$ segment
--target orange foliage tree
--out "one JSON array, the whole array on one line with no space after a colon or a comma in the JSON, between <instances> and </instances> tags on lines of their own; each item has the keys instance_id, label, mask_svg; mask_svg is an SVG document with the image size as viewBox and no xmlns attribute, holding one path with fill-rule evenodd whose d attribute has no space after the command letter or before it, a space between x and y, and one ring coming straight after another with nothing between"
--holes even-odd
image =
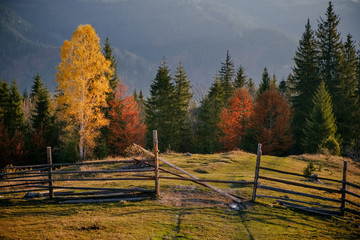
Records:
<instances>
[{"instance_id":1,"label":"orange foliage tree","mask_svg":"<svg viewBox=\"0 0 360 240\"><path fill-rule=\"evenodd\" d=\"M126 148L132 144L136 143L143 146L145 145L145 137L146 127L142 120L140 116L140 111L135 100L133 96L125 96L128 89L122 82L120 82L115 92L115 98L109 102L110 108L110 126L109 124L110 136L108 141L109 149L113 155L124 154Z\"/></svg>"},{"instance_id":2,"label":"orange foliage tree","mask_svg":"<svg viewBox=\"0 0 360 240\"><path fill-rule=\"evenodd\" d=\"M239 148L241 139L245 134L245 132L249 124L249 119L252 114L253 110L253 101L247 89L241 88L236 90L233 97L229 99L228 106L222 109L220 116L220 121L218 125L222 133L222 136L220 136L220 141L222 142L224 150L230 151Z\"/></svg>"},{"instance_id":3,"label":"orange foliage tree","mask_svg":"<svg viewBox=\"0 0 360 240\"><path fill-rule=\"evenodd\" d=\"M254 107L254 113L252 117L252 127L254 131L256 140L262 144L262 152L265 154L274 155L278 155L282 154L291 147L293 143L294 143L290 125L292 118L292 112L285 98L278 90L271 89L264 92L257 100Z\"/></svg>"}]
</instances>

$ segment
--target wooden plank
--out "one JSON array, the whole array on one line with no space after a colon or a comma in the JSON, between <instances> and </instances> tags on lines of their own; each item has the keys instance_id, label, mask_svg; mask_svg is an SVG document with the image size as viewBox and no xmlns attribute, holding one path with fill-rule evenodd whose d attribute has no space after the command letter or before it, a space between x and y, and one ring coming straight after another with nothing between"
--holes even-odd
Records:
<instances>
[{"instance_id":1,"label":"wooden plank","mask_svg":"<svg viewBox=\"0 0 360 240\"><path fill-rule=\"evenodd\" d=\"M227 183L240 184L247 185L254 184L254 182L252 181L240 181L222 180L218 180L204 179L200 179L196 181L203 182L210 182L223 183ZM192 179L184 178L177 177L179 178L174 177L160 176L160 178L167 179L178 180L189 181L193 181Z\"/></svg>"},{"instance_id":2,"label":"wooden plank","mask_svg":"<svg viewBox=\"0 0 360 240\"><path fill-rule=\"evenodd\" d=\"M260 169L276 172L284 174L298 176L307 178L309 178L301 174L289 172L280 170L272 169L273 168L260 167ZM342 181L333 179L318 177L317 179L325 180L330 181L336 182L338 183L342 183L340 182Z\"/></svg>"},{"instance_id":3,"label":"wooden plank","mask_svg":"<svg viewBox=\"0 0 360 240\"><path fill-rule=\"evenodd\" d=\"M345 199L346 202L351 204L360 208L360 204L354 202L347 199Z\"/></svg>"},{"instance_id":4,"label":"wooden plank","mask_svg":"<svg viewBox=\"0 0 360 240\"><path fill-rule=\"evenodd\" d=\"M355 209L345 208L345 211L348 212L349 212L356 215L360 215L360 211L354 210Z\"/></svg>"},{"instance_id":5,"label":"wooden plank","mask_svg":"<svg viewBox=\"0 0 360 240\"><path fill-rule=\"evenodd\" d=\"M50 164L45 164L29 165L19 166L5 167L5 169L19 169L28 168L51 167L71 166L87 165L102 164L106 164L125 163L129 163L134 162L131 160L114 160L110 161L93 161L74 163L57 163L49 165ZM150 161L148 160L141 160L144 161Z\"/></svg>"},{"instance_id":6,"label":"wooden plank","mask_svg":"<svg viewBox=\"0 0 360 240\"><path fill-rule=\"evenodd\" d=\"M264 185L260 185L257 187L264 189L272 191L287 193L297 195L313 198L319 199L327 201L338 202L340 203L341 201L342 200L336 199L325 197L320 196L316 195L299 192L295 191L278 188L266 186Z\"/></svg>"},{"instance_id":7,"label":"wooden plank","mask_svg":"<svg viewBox=\"0 0 360 240\"><path fill-rule=\"evenodd\" d=\"M306 188L317 189L317 190L321 190L332 193L341 193L341 190L324 187L318 186L314 186L306 184L296 182L287 180L279 179L270 177L260 176L258 177L265 180L266 180L288 184L302 187Z\"/></svg>"},{"instance_id":8,"label":"wooden plank","mask_svg":"<svg viewBox=\"0 0 360 240\"><path fill-rule=\"evenodd\" d=\"M123 192L154 192L154 190L150 190L141 188L132 188L128 189L118 188L109 188L91 187L76 187L58 186L53 186L54 189L66 189L83 190L103 190ZM47 187L34 185L34 187L45 188L49 188Z\"/></svg>"},{"instance_id":9,"label":"wooden plank","mask_svg":"<svg viewBox=\"0 0 360 240\"><path fill-rule=\"evenodd\" d=\"M283 200L294 202L304 203L305 204L314 205L326 208L335 208L339 209L339 207L337 206L328 205L312 202L308 202L294 199L282 197L278 197L265 195L258 195L255 197L264 198L269 198Z\"/></svg>"},{"instance_id":10,"label":"wooden plank","mask_svg":"<svg viewBox=\"0 0 360 240\"><path fill-rule=\"evenodd\" d=\"M220 194L225 196L229 198L238 203L241 203L242 201L240 199L233 196L220 189L217 188L207 183L203 182L201 184L219 193ZM161 158L158 159L167 165L189 176L195 180L197 181L199 178L178 167L171 163ZM153 154L140 146L136 144L133 145L140 149L147 154L153 157L154 157L154 154ZM199 181L198 183L200 183Z\"/></svg>"},{"instance_id":11,"label":"wooden plank","mask_svg":"<svg viewBox=\"0 0 360 240\"><path fill-rule=\"evenodd\" d=\"M32 169L24 171L15 172L9 173L0 173L0 176L9 176L14 175L27 174L33 172L38 172L43 170L47 170L49 168L47 167L44 168ZM1 181L7 178L0 178L0 182Z\"/></svg>"},{"instance_id":12,"label":"wooden plank","mask_svg":"<svg viewBox=\"0 0 360 240\"><path fill-rule=\"evenodd\" d=\"M138 197L151 196L147 193L135 193L137 194L129 193L110 193L112 194L92 195L87 195L79 197L78 196L66 197L61 197L62 200L73 200L98 199L117 198L136 197Z\"/></svg>"},{"instance_id":13,"label":"wooden plank","mask_svg":"<svg viewBox=\"0 0 360 240\"><path fill-rule=\"evenodd\" d=\"M51 173L53 174L77 174L94 173L119 173L136 172L152 172L155 170L152 168L148 168L146 169L127 169L109 170L103 170L85 171L55 171Z\"/></svg>"},{"instance_id":14,"label":"wooden plank","mask_svg":"<svg viewBox=\"0 0 360 240\"><path fill-rule=\"evenodd\" d=\"M154 154L154 165L155 169L154 173L155 181L155 191L157 196L159 197L160 195L160 190L159 173L159 163L158 152L159 154L158 145L158 141L157 130L153 130L153 136Z\"/></svg>"},{"instance_id":15,"label":"wooden plank","mask_svg":"<svg viewBox=\"0 0 360 240\"><path fill-rule=\"evenodd\" d=\"M122 178L82 178L64 179L55 179L51 180L54 182L69 181L115 181L132 180L141 180L139 181L148 180L154 180L154 177L150 177L152 176L148 177L144 177ZM47 181L49 180L44 180Z\"/></svg>"},{"instance_id":16,"label":"wooden plank","mask_svg":"<svg viewBox=\"0 0 360 240\"><path fill-rule=\"evenodd\" d=\"M70 200L59 202L61 204L67 204L84 203L88 203L105 202L113 202L130 201L140 201L148 199L150 199L150 197L136 197L132 198L119 198L107 199L103 199L85 200Z\"/></svg>"},{"instance_id":17,"label":"wooden plank","mask_svg":"<svg viewBox=\"0 0 360 240\"><path fill-rule=\"evenodd\" d=\"M345 190L346 193L356 197L359 198L360 198L360 195L354 193L347 190Z\"/></svg>"},{"instance_id":18,"label":"wooden plank","mask_svg":"<svg viewBox=\"0 0 360 240\"><path fill-rule=\"evenodd\" d=\"M45 181L42 181L36 180L36 182L24 183L17 184L5 185L0 185L0 188L14 187L21 186L26 186L30 185L35 184L45 183Z\"/></svg>"},{"instance_id":19,"label":"wooden plank","mask_svg":"<svg viewBox=\"0 0 360 240\"><path fill-rule=\"evenodd\" d=\"M278 202L283 204L284 206L301 210L314 212L315 213L326 215L334 216L338 216L341 214L340 211L336 211L319 208L313 207L308 207L303 205L287 202L288 201L277 200Z\"/></svg>"},{"instance_id":20,"label":"wooden plank","mask_svg":"<svg viewBox=\"0 0 360 240\"><path fill-rule=\"evenodd\" d=\"M346 176L347 170L347 161L344 161L343 166L343 174L342 185L341 194L342 192L341 201L341 208L340 206L341 211L341 215L344 216L345 214L345 207L346 201L345 203L346 197L346 178L347 174Z\"/></svg>"},{"instance_id":21,"label":"wooden plank","mask_svg":"<svg viewBox=\"0 0 360 240\"><path fill-rule=\"evenodd\" d=\"M254 183L252 197L252 199L253 203L256 199L256 194L258 185L258 181L260 168L260 164L262 151L261 150L261 144L258 144L257 152L257 156L255 172L254 179Z\"/></svg>"},{"instance_id":22,"label":"wooden plank","mask_svg":"<svg viewBox=\"0 0 360 240\"><path fill-rule=\"evenodd\" d=\"M359 185L352 183L346 181L346 185L348 185L355 188L359 188L360 190L360 185Z\"/></svg>"}]
</instances>

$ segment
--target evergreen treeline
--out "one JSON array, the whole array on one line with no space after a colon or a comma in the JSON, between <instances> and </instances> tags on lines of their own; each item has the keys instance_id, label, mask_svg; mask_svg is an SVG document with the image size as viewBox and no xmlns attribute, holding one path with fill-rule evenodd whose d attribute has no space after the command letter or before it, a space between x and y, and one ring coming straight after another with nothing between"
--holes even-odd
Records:
<instances>
[{"instance_id":1,"label":"evergreen treeline","mask_svg":"<svg viewBox=\"0 0 360 240\"><path fill-rule=\"evenodd\" d=\"M106 104L101 106L102 125L94 146L85 147L87 157L103 158L109 155L124 154L127 146L134 140L141 144L145 140L147 148L152 148L152 130L158 130L160 151L211 153L239 149L255 152L257 143L262 143L264 154L282 155L292 153L314 153L325 150L333 154L341 154L354 157L360 157L360 50L356 51L356 44L351 35L347 35L344 41L337 29L340 20L330 1L324 17L319 19L317 29L313 30L309 19L305 25L305 30L294 55L294 66L290 75L278 83L275 74L271 76L265 66L261 81L257 90L252 79L247 77L243 65L236 68L228 50L208 92L197 105L193 99L191 85L181 61L172 73L164 57L150 86L150 93L146 100L142 91L134 91L133 96L126 95L126 87L120 82L117 72L117 62L113 55L109 40L106 39L103 51L104 58L110 62L108 70L104 71L108 92L105 100ZM4 80L0 81L0 168L9 164L36 163L44 163L46 159L45 152L46 146L51 146L54 150L55 161L79 161L79 132L69 130L69 123L61 118L61 112L66 110L66 103L59 102L59 97L65 94L59 90L53 97L41 81L41 77L38 73L34 78L30 94L20 94L15 81L9 84ZM90 93L94 93L93 88L89 88ZM63 104L63 109L59 108L59 104Z\"/></svg>"}]
</instances>

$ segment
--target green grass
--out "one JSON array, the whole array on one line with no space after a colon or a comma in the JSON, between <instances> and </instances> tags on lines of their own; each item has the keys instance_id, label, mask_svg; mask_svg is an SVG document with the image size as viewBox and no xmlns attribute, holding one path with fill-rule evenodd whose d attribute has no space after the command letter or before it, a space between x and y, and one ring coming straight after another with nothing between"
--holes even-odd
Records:
<instances>
[{"instance_id":1,"label":"green grass","mask_svg":"<svg viewBox=\"0 0 360 240\"><path fill-rule=\"evenodd\" d=\"M246 209L240 212L232 210L228 207L229 200L220 195L193 183L184 181L166 180L161 179L161 190L162 194L159 200L148 200L134 203L126 202L82 204L61 204L47 200L39 200L27 201L19 199L7 201L0 201L0 239L360 239L359 219L350 215L348 220L309 214L282 207L273 200L269 199L258 199L255 204L249 202ZM209 155L200 155L184 156L180 154L160 155L165 159L201 178L229 180L253 180L256 159L255 155L238 151L229 153ZM281 157L262 156L262 166L274 168L281 170L301 173L310 160L314 161L316 167L322 165L321 171L314 172L320 176L332 178L341 180L342 174L342 159L320 155L303 155L280 158ZM112 181L101 182L55 183L59 185L73 185L107 187L130 187L141 186L153 188L153 182L149 181L120 182ZM242 186L234 184L214 184L217 187L228 190L250 199L252 191L252 186ZM348 180L360 185L360 169L355 163L349 162ZM308 190L304 188L262 181L263 184L287 188L293 190L319 194L319 191ZM261 175L291 179L297 181L305 181L300 177L284 175L261 170ZM270 194L278 196L285 195L259 189L259 194ZM339 198L339 194L323 194L327 196ZM339 188L339 184L327 184L326 186ZM308 199L288 195L297 199L310 200Z\"/></svg>"}]
</instances>

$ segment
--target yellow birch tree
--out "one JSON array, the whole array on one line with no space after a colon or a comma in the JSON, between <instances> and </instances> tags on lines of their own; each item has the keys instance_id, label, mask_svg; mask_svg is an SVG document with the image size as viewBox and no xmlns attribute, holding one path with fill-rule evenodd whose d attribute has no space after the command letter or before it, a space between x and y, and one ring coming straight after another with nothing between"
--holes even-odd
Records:
<instances>
[{"instance_id":1,"label":"yellow birch tree","mask_svg":"<svg viewBox=\"0 0 360 240\"><path fill-rule=\"evenodd\" d=\"M78 145L81 160L84 160L88 151L94 147L95 143L95 139L99 136L100 128L109 124L101 110L103 107L107 107L106 99L109 88L109 82L106 76L111 75L112 71L110 66L111 62L105 58L101 52L100 40L94 29L91 25L80 25L74 33L70 41L66 40L61 49L61 57L62 61L57 68L57 72L55 78L58 84L57 89L57 104L60 116L67 124L68 128L78 133L79 139Z\"/></svg>"}]
</instances>

